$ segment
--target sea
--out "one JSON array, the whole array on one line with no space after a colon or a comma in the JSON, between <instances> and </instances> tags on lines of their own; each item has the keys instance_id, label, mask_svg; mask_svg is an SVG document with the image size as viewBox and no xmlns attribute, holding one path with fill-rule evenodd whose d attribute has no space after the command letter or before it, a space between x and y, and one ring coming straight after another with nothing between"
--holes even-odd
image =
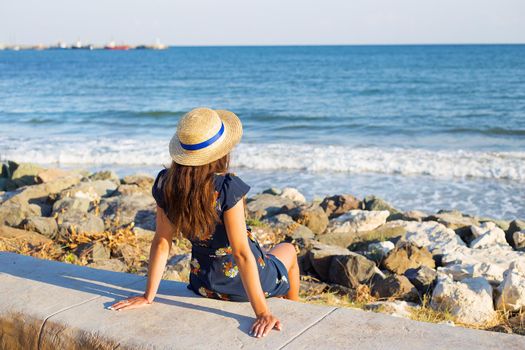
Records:
<instances>
[{"instance_id":1,"label":"sea","mask_svg":"<svg viewBox=\"0 0 525 350\"><path fill-rule=\"evenodd\" d=\"M199 106L231 110L239 116L244 126L243 142L232 152L232 170L251 186L250 196L270 187L295 187L310 200L336 194L377 195L403 210L421 210L429 213L457 209L467 214L506 219L525 218L525 45L409 45L397 46L173 47L163 51L137 50L124 51L84 50L0 51L0 158L66 168L113 169L121 176L139 172L154 175L169 161L168 144L180 117L187 111Z\"/></svg>"}]
</instances>

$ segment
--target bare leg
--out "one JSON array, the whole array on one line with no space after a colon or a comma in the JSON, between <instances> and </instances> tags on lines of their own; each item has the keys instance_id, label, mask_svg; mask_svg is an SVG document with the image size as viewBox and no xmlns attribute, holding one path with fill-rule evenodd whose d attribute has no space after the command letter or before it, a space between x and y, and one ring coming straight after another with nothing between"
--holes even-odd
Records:
<instances>
[{"instance_id":1,"label":"bare leg","mask_svg":"<svg viewBox=\"0 0 525 350\"><path fill-rule=\"evenodd\" d=\"M292 244L288 243L282 243L277 245L268 252L277 257L286 267L288 271L288 276L290 288L286 296L287 299L298 301L299 299L300 273L295 248Z\"/></svg>"}]
</instances>

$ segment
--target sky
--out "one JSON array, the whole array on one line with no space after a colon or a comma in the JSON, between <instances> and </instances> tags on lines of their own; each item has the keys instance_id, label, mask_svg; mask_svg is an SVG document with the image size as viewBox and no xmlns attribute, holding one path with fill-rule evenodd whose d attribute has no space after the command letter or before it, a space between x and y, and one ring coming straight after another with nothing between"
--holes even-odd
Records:
<instances>
[{"instance_id":1,"label":"sky","mask_svg":"<svg viewBox=\"0 0 525 350\"><path fill-rule=\"evenodd\" d=\"M478 43L525 43L525 0L283 0L62 0L0 0L0 43L13 44L51 44L59 41L72 42L79 40L85 43L103 44L113 40L119 43L137 44L154 42L158 38L162 43L172 45L238 45L403 44Z\"/></svg>"}]
</instances>

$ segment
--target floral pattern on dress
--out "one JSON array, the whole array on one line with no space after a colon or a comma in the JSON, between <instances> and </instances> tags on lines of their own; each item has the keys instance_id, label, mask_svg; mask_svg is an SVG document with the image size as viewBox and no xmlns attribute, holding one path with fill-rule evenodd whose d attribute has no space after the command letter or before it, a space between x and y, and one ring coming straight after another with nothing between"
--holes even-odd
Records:
<instances>
[{"instance_id":1,"label":"floral pattern on dress","mask_svg":"<svg viewBox=\"0 0 525 350\"><path fill-rule=\"evenodd\" d=\"M266 264L264 260L260 255L257 259L258 264L264 269L266 265Z\"/></svg>"},{"instance_id":2,"label":"floral pattern on dress","mask_svg":"<svg viewBox=\"0 0 525 350\"><path fill-rule=\"evenodd\" d=\"M231 255L232 253L232 247L230 246L226 247L223 247L216 250L215 253L216 256L222 256Z\"/></svg>"},{"instance_id":3,"label":"floral pattern on dress","mask_svg":"<svg viewBox=\"0 0 525 350\"><path fill-rule=\"evenodd\" d=\"M232 262L225 262L224 264L223 262L223 267L224 275L230 278L232 278L236 277L239 271L237 265L236 265Z\"/></svg>"},{"instance_id":4,"label":"floral pattern on dress","mask_svg":"<svg viewBox=\"0 0 525 350\"><path fill-rule=\"evenodd\" d=\"M281 276L280 280L279 278L276 278L276 284L279 284L283 282L286 283L288 283L288 280L286 276Z\"/></svg>"},{"instance_id":5,"label":"floral pattern on dress","mask_svg":"<svg viewBox=\"0 0 525 350\"><path fill-rule=\"evenodd\" d=\"M200 265L197 259L195 258L193 258L190 263L190 273L197 275L200 271Z\"/></svg>"},{"instance_id":6,"label":"floral pattern on dress","mask_svg":"<svg viewBox=\"0 0 525 350\"><path fill-rule=\"evenodd\" d=\"M214 292L204 287L200 287L198 290L201 295L208 298L213 298L215 297Z\"/></svg>"},{"instance_id":7,"label":"floral pattern on dress","mask_svg":"<svg viewBox=\"0 0 525 350\"><path fill-rule=\"evenodd\" d=\"M264 292L265 297L268 298L270 297L270 293L268 292Z\"/></svg>"}]
</instances>

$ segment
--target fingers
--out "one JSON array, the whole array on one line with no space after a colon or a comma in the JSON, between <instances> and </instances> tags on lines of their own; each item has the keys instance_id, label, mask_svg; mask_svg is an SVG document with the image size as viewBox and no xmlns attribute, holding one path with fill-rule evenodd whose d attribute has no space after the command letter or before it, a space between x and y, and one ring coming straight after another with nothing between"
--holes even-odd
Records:
<instances>
[{"instance_id":1,"label":"fingers","mask_svg":"<svg viewBox=\"0 0 525 350\"><path fill-rule=\"evenodd\" d=\"M114 310L118 311L126 309L133 309L139 307L143 305L141 298L137 297L133 297L121 301L114 304L109 307L110 310Z\"/></svg>"},{"instance_id":2,"label":"fingers","mask_svg":"<svg viewBox=\"0 0 525 350\"><path fill-rule=\"evenodd\" d=\"M266 336L272 329L281 330L282 326L281 322L275 317L269 318L260 318L255 321L252 326L250 330L250 334L257 338Z\"/></svg>"},{"instance_id":3,"label":"fingers","mask_svg":"<svg viewBox=\"0 0 525 350\"><path fill-rule=\"evenodd\" d=\"M282 329L282 325L280 321L278 319L275 324L274 328L279 331Z\"/></svg>"},{"instance_id":4,"label":"fingers","mask_svg":"<svg viewBox=\"0 0 525 350\"><path fill-rule=\"evenodd\" d=\"M265 336L274 328L275 324L277 321L276 319L272 319L272 320L265 324L263 328L263 331L262 336Z\"/></svg>"}]
</instances>

